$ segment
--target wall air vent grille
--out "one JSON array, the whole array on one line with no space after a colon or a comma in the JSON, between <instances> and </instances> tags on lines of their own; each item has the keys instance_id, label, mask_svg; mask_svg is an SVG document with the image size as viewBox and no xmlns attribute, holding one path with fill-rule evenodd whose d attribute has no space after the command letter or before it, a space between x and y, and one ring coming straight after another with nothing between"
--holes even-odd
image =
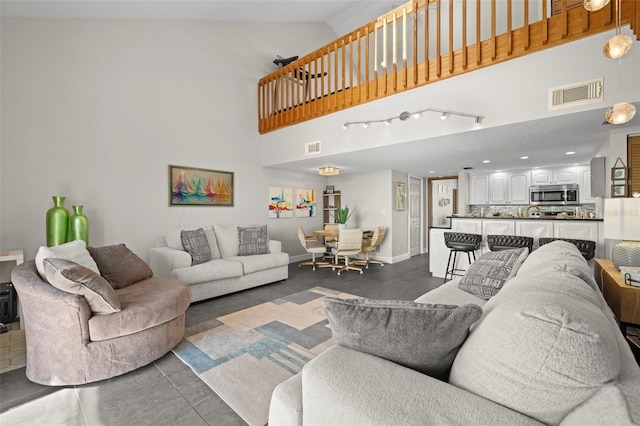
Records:
<instances>
[{"instance_id":1,"label":"wall air vent grille","mask_svg":"<svg viewBox=\"0 0 640 426\"><path fill-rule=\"evenodd\" d=\"M313 155L321 153L321 143L320 141L316 141L314 142L310 142L305 144L305 156L309 155Z\"/></svg>"},{"instance_id":2,"label":"wall air vent grille","mask_svg":"<svg viewBox=\"0 0 640 426\"><path fill-rule=\"evenodd\" d=\"M553 110L570 107L588 104L603 102L604 98L603 91L603 78L549 89L549 110Z\"/></svg>"}]
</instances>

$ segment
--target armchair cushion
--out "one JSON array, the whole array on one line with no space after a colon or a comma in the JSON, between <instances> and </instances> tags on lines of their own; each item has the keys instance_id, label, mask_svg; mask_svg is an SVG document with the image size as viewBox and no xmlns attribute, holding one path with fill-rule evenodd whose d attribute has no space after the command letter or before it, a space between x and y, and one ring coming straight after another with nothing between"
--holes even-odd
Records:
<instances>
[{"instance_id":1,"label":"armchair cushion","mask_svg":"<svg viewBox=\"0 0 640 426\"><path fill-rule=\"evenodd\" d=\"M211 251L206 234L203 228L199 228L196 230L182 230L180 234L183 247L191 256L192 260L192 265L200 264L211 260Z\"/></svg>"},{"instance_id":2,"label":"armchair cushion","mask_svg":"<svg viewBox=\"0 0 640 426\"><path fill-rule=\"evenodd\" d=\"M99 268L87 249L85 241L81 240L75 240L73 241L52 247L41 246L38 251L35 258L36 266L38 272L42 280L47 281L43 263L43 260L47 258L60 258L72 261L88 268L96 273L100 274Z\"/></svg>"},{"instance_id":3,"label":"armchair cushion","mask_svg":"<svg viewBox=\"0 0 640 426\"><path fill-rule=\"evenodd\" d=\"M89 252L97 264L101 275L106 278L114 289L118 289L126 287L137 282L151 277L153 273L149 266L139 257L123 244L106 246L96 248L92 247L88 247Z\"/></svg>"},{"instance_id":4,"label":"armchair cushion","mask_svg":"<svg viewBox=\"0 0 640 426\"><path fill-rule=\"evenodd\" d=\"M70 293L84 296L93 313L98 314L110 314L121 310L120 302L114 290L108 282L102 277L91 270L74 262L63 259L55 258L48 258L43 261L46 276L51 285L63 291Z\"/></svg>"},{"instance_id":5,"label":"armchair cushion","mask_svg":"<svg viewBox=\"0 0 640 426\"><path fill-rule=\"evenodd\" d=\"M447 380L451 366L458 351L468 334L470 326L480 318L482 310L479 306L471 304L462 306L432 304L424 304L407 301L352 299L345 300L337 298L325 297L324 306L332 331L333 338L336 343L359 351L378 356L442 380Z\"/></svg>"}]
</instances>

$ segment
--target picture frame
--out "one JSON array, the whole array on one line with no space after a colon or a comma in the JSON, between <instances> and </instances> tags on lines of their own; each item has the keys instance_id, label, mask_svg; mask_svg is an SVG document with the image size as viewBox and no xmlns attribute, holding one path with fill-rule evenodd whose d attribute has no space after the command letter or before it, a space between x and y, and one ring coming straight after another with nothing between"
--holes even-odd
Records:
<instances>
[{"instance_id":1,"label":"picture frame","mask_svg":"<svg viewBox=\"0 0 640 426\"><path fill-rule=\"evenodd\" d=\"M406 184L403 182L396 182L395 199L395 207L396 211L402 211L406 209Z\"/></svg>"},{"instance_id":2,"label":"picture frame","mask_svg":"<svg viewBox=\"0 0 640 426\"><path fill-rule=\"evenodd\" d=\"M614 198L622 198L627 197L627 185L625 184L613 184L611 187L611 197Z\"/></svg>"},{"instance_id":3,"label":"picture frame","mask_svg":"<svg viewBox=\"0 0 640 426\"><path fill-rule=\"evenodd\" d=\"M169 165L169 206L234 206L234 173L232 172L183 166Z\"/></svg>"},{"instance_id":4,"label":"picture frame","mask_svg":"<svg viewBox=\"0 0 640 426\"><path fill-rule=\"evenodd\" d=\"M611 181L621 180L626 182L627 178L627 168L626 166L620 157L618 157L615 162L611 170Z\"/></svg>"},{"instance_id":5,"label":"picture frame","mask_svg":"<svg viewBox=\"0 0 640 426\"><path fill-rule=\"evenodd\" d=\"M625 167L622 167L618 168L612 168L611 171L611 179L612 181L617 180L626 180L627 172L627 168Z\"/></svg>"},{"instance_id":6,"label":"picture frame","mask_svg":"<svg viewBox=\"0 0 640 426\"><path fill-rule=\"evenodd\" d=\"M327 185L326 188L326 193L329 194L333 194L334 192L334 185Z\"/></svg>"}]
</instances>

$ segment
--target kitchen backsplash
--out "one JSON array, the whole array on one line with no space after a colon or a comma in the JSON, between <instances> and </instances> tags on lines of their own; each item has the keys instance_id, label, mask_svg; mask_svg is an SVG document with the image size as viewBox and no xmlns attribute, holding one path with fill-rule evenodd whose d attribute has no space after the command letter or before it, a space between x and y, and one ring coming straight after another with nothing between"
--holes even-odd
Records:
<instances>
[{"instance_id":1,"label":"kitchen backsplash","mask_svg":"<svg viewBox=\"0 0 640 426\"><path fill-rule=\"evenodd\" d=\"M466 214L480 217L503 216L528 217L527 212L527 206L490 205L468 205ZM574 217L578 215L581 217L597 217L595 204L590 203L574 206L555 206L551 205L537 206L544 215L549 216L563 215ZM534 207L530 212L536 211Z\"/></svg>"}]
</instances>

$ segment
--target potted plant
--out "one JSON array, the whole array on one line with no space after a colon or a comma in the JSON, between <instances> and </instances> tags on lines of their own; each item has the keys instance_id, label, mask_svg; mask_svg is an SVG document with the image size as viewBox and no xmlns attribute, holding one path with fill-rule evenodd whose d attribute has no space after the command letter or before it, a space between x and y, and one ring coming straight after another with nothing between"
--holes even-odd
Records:
<instances>
[{"instance_id":1,"label":"potted plant","mask_svg":"<svg viewBox=\"0 0 640 426\"><path fill-rule=\"evenodd\" d=\"M346 228L346 223L353 213L355 212L356 208L350 211L349 207L346 205L343 207L337 207L336 209L335 218L338 224L339 224L339 228L343 229Z\"/></svg>"}]
</instances>

